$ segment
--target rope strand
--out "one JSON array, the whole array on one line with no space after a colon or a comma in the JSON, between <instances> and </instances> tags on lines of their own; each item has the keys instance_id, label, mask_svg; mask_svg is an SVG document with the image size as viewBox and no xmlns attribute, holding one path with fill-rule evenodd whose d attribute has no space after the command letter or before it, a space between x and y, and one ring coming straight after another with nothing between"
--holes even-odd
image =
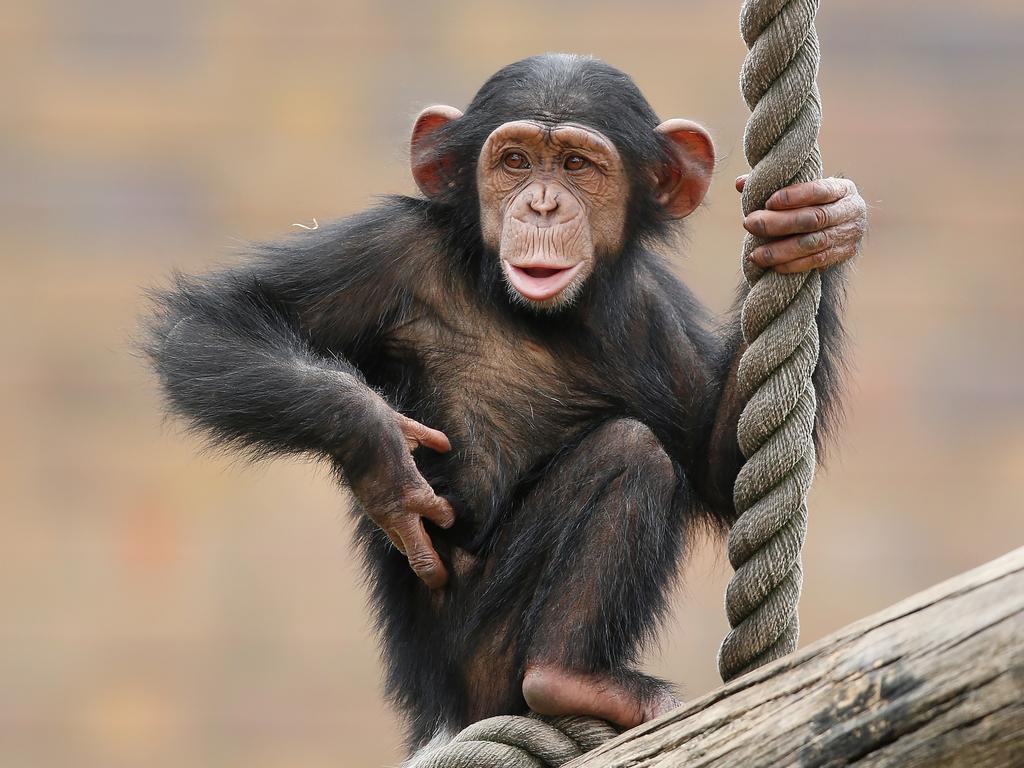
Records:
<instances>
[{"instance_id":1,"label":"rope strand","mask_svg":"<svg viewBox=\"0 0 1024 768\"><path fill-rule=\"evenodd\" d=\"M735 572L726 592L726 611L732 628L719 649L718 664L724 682L795 650L799 634L798 605L802 584L801 552L807 525L806 497L817 465L813 437L816 402L812 379L819 349L816 315L822 291L819 272L784 275L760 269L747 257L764 240L748 235L743 246L743 271L750 287L740 316L746 348L737 370L740 394L747 402L738 424L738 442L746 460L734 485L734 501L739 517L729 536L728 555ZM763 208L769 197L785 185L822 177L822 163L817 141L822 116L816 81L820 55L814 20L819 0L747 0L741 9L741 32L749 50L741 72L741 91L752 112L744 136L744 151L752 170L743 190L742 205L744 215Z\"/></svg>"}]
</instances>

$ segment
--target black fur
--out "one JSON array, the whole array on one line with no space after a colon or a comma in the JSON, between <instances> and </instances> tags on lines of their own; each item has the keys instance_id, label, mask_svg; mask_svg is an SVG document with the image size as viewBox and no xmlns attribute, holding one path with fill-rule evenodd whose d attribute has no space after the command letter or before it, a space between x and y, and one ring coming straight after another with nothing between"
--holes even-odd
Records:
<instances>
[{"instance_id":1,"label":"black fur","mask_svg":"<svg viewBox=\"0 0 1024 768\"><path fill-rule=\"evenodd\" d=\"M733 518L731 487L741 460L734 433L739 410L731 376L740 346L736 313L717 323L651 249L669 230L646 180L667 159L654 112L627 75L592 59L546 55L511 64L485 83L462 118L446 126L436 150L455 157L453 189L440 201L393 197L369 212L256 249L249 263L199 278L181 278L157 296L146 345L172 410L218 442L257 454L306 452L327 458L348 483L389 481L388 467L405 448L389 407L448 434L454 447L447 455L418 449L416 464L433 488L452 502L459 522L447 532L427 525L452 577L443 592L431 594L355 503L356 526L383 645L389 695L409 720L409 746L421 745L439 725L457 729L475 718L525 709L519 685L527 661L552 660L571 668L611 674L644 695L662 685L634 670L665 609L665 596L695 523L724 528ZM626 242L619 257L598 267L576 306L554 315L533 314L509 302L494 257L481 245L475 183L476 156L487 135L504 121L526 117L553 123L572 121L595 127L613 140L626 162L632 189ZM817 438L835 423L839 373L841 273L827 273L820 319L822 355L816 375L821 413Z\"/></svg>"}]
</instances>

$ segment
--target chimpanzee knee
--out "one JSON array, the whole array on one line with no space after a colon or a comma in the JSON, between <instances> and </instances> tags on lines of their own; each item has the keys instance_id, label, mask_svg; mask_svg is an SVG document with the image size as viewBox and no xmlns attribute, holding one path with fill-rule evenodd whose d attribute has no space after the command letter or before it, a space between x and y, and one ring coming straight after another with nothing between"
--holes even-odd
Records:
<instances>
[{"instance_id":1,"label":"chimpanzee knee","mask_svg":"<svg viewBox=\"0 0 1024 768\"><path fill-rule=\"evenodd\" d=\"M565 455L535 492L536 501L545 507L545 518L550 524L548 555L524 625L527 662L548 662L587 672L610 671L635 663L642 647L665 611L665 595L674 576L686 529L684 479L649 428L633 419L618 419L602 425L584 438L570 455Z\"/></svg>"},{"instance_id":2,"label":"chimpanzee knee","mask_svg":"<svg viewBox=\"0 0 1024 768\"><path fill-rule=\"evenodd\" d=\"M676 482L676 473L673 463L650 428L638 420L630 418L622 418L607 422L596 429L584 440L582 445L593 446L594 450L600 450L611 469L621 471L632 468L644 470L645 478L653 484L660 486L674 487ZM588 469L585 465L580 469Z\"/></svg>"}]
</instances>

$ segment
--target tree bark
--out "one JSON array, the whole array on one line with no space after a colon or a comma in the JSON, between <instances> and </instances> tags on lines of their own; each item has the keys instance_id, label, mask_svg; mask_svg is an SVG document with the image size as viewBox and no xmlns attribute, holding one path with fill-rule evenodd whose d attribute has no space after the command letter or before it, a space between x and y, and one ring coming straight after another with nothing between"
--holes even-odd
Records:
<instances>
[{"instance_id":1,"label":"tree bark","mask_svg":"<svg viewBox=\"0 0 1024 768\"><path fill-rule=\"evenodd\" d=\"M918 768L945 766L1021 768L1024 764L1024 552L1023 548L921 593L776 662L748 674L662 718L634 729L570 764L569 768L610 768L614 766L777 768L784 766L838 766Z\"/></svg>"}]
</instances>

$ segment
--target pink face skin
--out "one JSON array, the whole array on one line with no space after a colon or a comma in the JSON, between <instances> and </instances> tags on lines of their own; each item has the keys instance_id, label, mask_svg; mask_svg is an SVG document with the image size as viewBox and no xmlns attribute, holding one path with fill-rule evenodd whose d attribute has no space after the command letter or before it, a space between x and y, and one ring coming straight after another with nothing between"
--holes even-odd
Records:
<instances>
[{"instance_id":1,"label":"pink face skin","mask_svg":"<svg viewBox=\"0 0 1024 768\"><path fill-rule=\"evenodd\" d=\"M615 253L621 244L629 186L619 153L608 139L595 130L570 123L551 127L530 120L505 123L492 133L481 150L477 171L482 231L485 243L498 252L507 286L513 299L534 309L553 310L572 304L600 256Z\"/></svg>"}]
</instances>

